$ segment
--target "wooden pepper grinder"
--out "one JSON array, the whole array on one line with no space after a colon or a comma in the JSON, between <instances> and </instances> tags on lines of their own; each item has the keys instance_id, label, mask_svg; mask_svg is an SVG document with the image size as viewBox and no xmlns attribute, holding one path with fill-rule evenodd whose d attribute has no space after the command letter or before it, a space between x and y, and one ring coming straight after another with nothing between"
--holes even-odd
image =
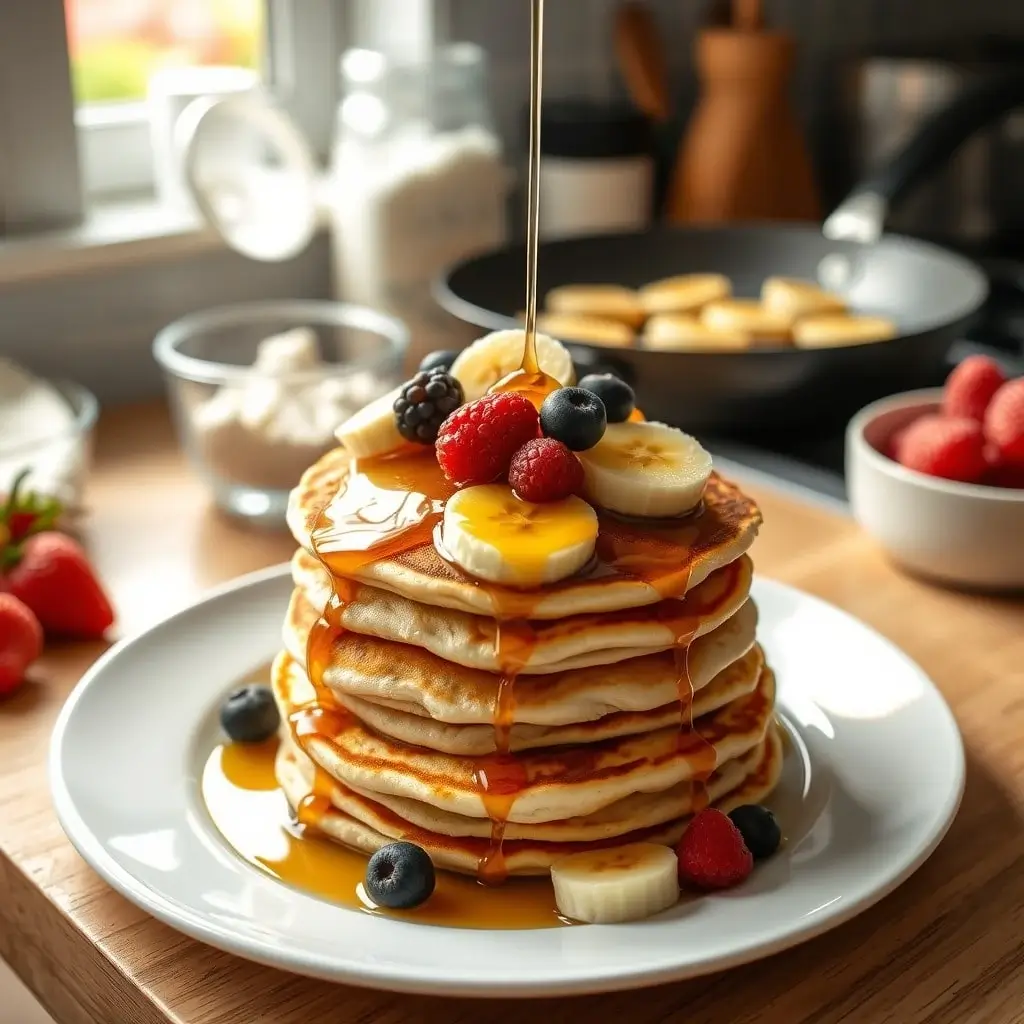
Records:
<instances>
[{"instance_id":1,"label":"wooden pepper grinder","mask_svg":"<svg viewBox=\"0 0 1024 1024\"><path fill-rule=\"evenodd\" d=\"M820 205L809 153L787 94L795 56L794 40L785 33L764 30L759 0L734 0L726 6L726 24L709 27L700 32L695 51L701 91L682 144L667 202L668 219L678 223L765 220L819 220Z\"/></svg>"}]
</instances>

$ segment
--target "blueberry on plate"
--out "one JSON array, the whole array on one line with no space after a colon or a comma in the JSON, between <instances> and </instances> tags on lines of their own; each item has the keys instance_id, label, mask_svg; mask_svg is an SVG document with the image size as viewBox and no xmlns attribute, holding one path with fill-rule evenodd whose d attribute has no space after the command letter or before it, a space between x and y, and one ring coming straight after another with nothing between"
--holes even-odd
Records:
<instances>
[{"instance_id":1,"label":"blueberry on plate","mask_svg":"<svg viewBox=\"0 0 1024 1024\"><path fill-rule=\"evenodd\" d=\"M235 690L225 699L220 708L220 722L224 731L232 741L242 743L257 743L265 741L275 734L280 724L280 715L270 688L260 685L250 684Z\"/></svg>"},{"instance_id":2,"label":"blueberry on plate","mask_svg":"<svg viewBox=\"0 0 1024 1024\"><path fill-rule=\"evenodd\" d=\"M590 374L579 380L578 387L591 392L599 397L605 406L607 421L611 423L625 422L635 409L635 395L633 389L624 381L609 372L602 374Z\"/></svg>"},{"instance_id":3,"label":"blueberry on plate","mask_svg":"<svg viewBox=\"0 0 1024 1024\"><path fill-rule=\"evenodd\" d=\"M740 832L747 847L756 861L766 859L775 853L781 842L781 831L776 818L770 810L760 805L748 804L736 808L730 812L729 817Z\"/></svg>"},{"instance_id":4,"label":"blueberry on plate","mask_svg":"<svg viewBox=\"0 0 1024 1024\"><path fill-rule=\"evenodd\" d=\"M543 402L540 412L540 421L544 435L560 441L573 451L583 451L594 447L604 435L607 423L607 414L603 403L597 395L580 387L565 387L552 392Z\"/></svg>"},{"instance_id":5,"label":"blueberry on plate","mask_svg":"<svg viewBox=\"0 0 1024 1024\"><path fill-rule=\"evenodd\" d=\"M418 369L420 372L424 372L436 369L449 370L459 353L449 350L438 350L427 354L420 363Z\"/></svg>"},{"instance_id":6,"label":"blueberry on plate","mask_svg":"<svg viewBox=\"0 0 1024 1024\"><path fill-rule=\"evenodd\" d=\"M441 425L450 414L464 402L464 394L461 384L444 369L436 368L419 372L403 386L393 405L393 409L397 428L402 437L412 442L431 446L436 440Z\"/></svg>"},{"instance_id":7,"label":"blueberry on plate","mask_svg":"<svg viewBox=\"0 0 1024 1024\"><path fill-rule=\"evenodd\" d=\"M377 905L393 909L410 909L424 903L433 893L436 881L434 867L428 855L420 846L407 842L395 842L380 848L368 861L365 878L365 888L368 896Z\"/></svg>"}]
</instances>

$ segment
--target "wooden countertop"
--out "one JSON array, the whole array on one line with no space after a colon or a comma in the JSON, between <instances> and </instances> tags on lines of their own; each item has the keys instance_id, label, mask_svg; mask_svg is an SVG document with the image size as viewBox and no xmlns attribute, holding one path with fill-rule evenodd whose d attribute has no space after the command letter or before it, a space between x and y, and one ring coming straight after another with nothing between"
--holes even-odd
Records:
<instances>
[{"instance_id":1,"label":"wooden countertop","mask_svg":"<svg viewBox=\"0 0 1024 1024\"><path fill-rule=\"evenodd\" d=\"M63 699L103 645L71 646L46 653L31 684L0 708L0 951L60 1024L259 1024L395 1024L400 1021L570 1024L579 1020L648 1022L678 1020L693 1024L830 1024L1011 1024L1024 1015L1024 603L944 592L895 573L852 522L754 485L767 521L753 554L759 571L835 602L895 641L932 676L954 708L966 741L969 770L963 808L941 848L913 878L878 906L824 937L756 964L707 978L633 994L528 1002L487 1003L391 995L320 983L254 965L182 937L117 896L84 864L63 836L50 805L45 775L49 733ZM117 604L122 632L133 632L194 599L206 586L289 557L292 541L235 525L208 508L203 488L183 464L162 407L141 407L109 413L101 422L86 527L87 541Z\"/></svg>"}]
</instances>

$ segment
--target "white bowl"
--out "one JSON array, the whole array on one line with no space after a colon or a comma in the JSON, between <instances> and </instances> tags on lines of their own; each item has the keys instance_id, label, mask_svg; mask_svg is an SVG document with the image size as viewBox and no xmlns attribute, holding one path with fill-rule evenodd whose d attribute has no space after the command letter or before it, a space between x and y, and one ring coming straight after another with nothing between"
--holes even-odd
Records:
<instances>
[{"instance_id":1,"label":"white bowl","mask_svg":"<svg viewBox=\"0 0 1024 1024\"><path fill-rule=\"evenodd\" d=\"M928 476L903 467L883 454L895 432L924 414L937 411L942 394L939 388L905 393L872 403L852 418L846 433L846 485L854 517L896 562L912 572L946 583L982 590L1024 590L1024 489L1009 489L966 484Z\"/></svg>"}]
</instances>

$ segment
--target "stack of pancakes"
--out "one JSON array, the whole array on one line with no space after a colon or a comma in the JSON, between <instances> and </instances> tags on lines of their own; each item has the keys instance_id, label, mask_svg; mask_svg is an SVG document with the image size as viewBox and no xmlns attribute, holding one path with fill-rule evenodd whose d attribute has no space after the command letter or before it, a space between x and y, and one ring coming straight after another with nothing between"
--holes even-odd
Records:
<instances>
[{"instance_id":1,"label":"stack of pancakes","mask_svg":"<svg viewBox=\"0 0 1024 1024\"><path fill-rule=\"evenodd\" d=\"M694 810L710 802L724 809L762 799L776 784L782 765L781 737L774 716L775 681L755 637L757 613L749 595L753 567L746 553L761 523L756 505L715 476L708 485L701 530L654 537L670 561L660 571L640 557L637 525L619 534L604 521L597 551L615 549L617 570L584 574L531 595L530 616L511 620L501 613L514 606L521 616L524 597L476 581L441 558L430 542L363 564L347 578L333 577L313 552L312 535L321 509L347 484L348 459L340 449L315 464L292 495L288 521L300 548L292 562L295 587L284 627L284 650L275 661L273 687L286 727L277 762L278 780L301 820L344 845L369 853L398 838L420 844L439 867L497 877L547 873L553 861L568 852L635 841L676 842ZM652 579L680 580L686 591L663 599ZM345 596L332 604L334 628L322 643L332 593ZM318 658L306 661L311 633L321 637Z\"/></svg>"}]
</instances>

